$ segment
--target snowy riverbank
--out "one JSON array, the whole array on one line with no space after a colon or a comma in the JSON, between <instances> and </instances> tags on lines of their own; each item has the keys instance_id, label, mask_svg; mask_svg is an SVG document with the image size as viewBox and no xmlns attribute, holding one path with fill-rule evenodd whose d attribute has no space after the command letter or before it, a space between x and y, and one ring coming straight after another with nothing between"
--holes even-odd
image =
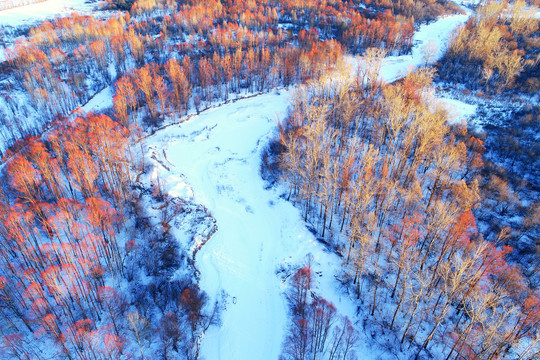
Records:
<instances>
[{"instance_id":1,"label":"snowy riverbank","mask_svg":"<svg viewBox=\"0 0 540 360\"><path fill-rule=\"evenodd\" d=\"M278 119L286 115L290 94L286 90L239 101L206 111L177 126L169 127L148 138L147 145L156 149L155 154L166 154L166 161L173 165L170 171L156 163L161 180L173 194L175 189L189 187L196 201L207 207L217 221L218 230L197 254L197 266L201 274L200 286L214 300L225 294L226 308L223 313L221 326L209 328L202 343L202 355L208 359L278 359L287 326L286 300L283 294L285 286L280 269L290 272L292 267L302 265L310 253L313 257L312 269L319 274L319 294L335 303L340 313L354 317L355 309L353 301L341 295L333 276L339 269L341 260L334 254L329 254L307 229L297 209L289 202L282 199L279 188L266 189L259 172L261 152L275 133ZM440 55L453 29L466 21L469 15L459 15L444 18L421 28L415 36L415 46L412 55L387 58L383 64L382 75L388 82L406 74L409 69L423 64L421 47L431 40L435 41ZM362 341L357 350L361 359L375 359L385 355ZM450 108L459 108L459 104L452 100Z\"/></svg>"}]
</instances>

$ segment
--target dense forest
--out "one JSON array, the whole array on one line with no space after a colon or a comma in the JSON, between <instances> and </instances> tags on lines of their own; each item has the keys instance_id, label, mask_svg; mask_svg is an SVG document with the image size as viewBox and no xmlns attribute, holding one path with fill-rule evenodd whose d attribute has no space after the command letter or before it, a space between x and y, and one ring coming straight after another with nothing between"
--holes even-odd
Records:
<instances>
[{"instance_id":1,"label":"dense forest","mask_svg":"<svg viewBox=\"0 0 540 360\"><path fill-rule=\"evenodd\" d=\"M456 35L444 57L437 66L437 80L444 84L456 83L463 88L462 96L480 104L487 132L475 131L475 136L484 141L484 155L479 180L482 205L474 212L481 222L483 236L491 241L512 246L515 250L508 256L521 264L531 286L537 288L539 281L538 271L540 262L539 249L538 195L540 190L538 180L538 142L534 140L540 117L538 102L533 100L540 86L540 64L539 60L540 42L538 35L539 23L531 9L522 1L518 1L510 8L498 3L492 2L481 8ZM498 112L489 111L490 107L499 108Z\"/></svg>"},{"instance_id":2,"label":"dense forest","mask_svg":"<svg viewBox=\"0 0 540 360\"><path fill-rule=\"evenodd\" d=\"M329 239L344 258L344 282L364 306L390 330L396 329L399 341L419 344L418 355L432 342L438 342L436 351L448 358L495 358L509 352L514 347L522 348L537 335L539 303L536 291L529 288L519 268L505 261L505 256L513 250L507 246L499 247L486 240L478 233L472 212L480 203L478 176L484 147L482 141L467 134L466 129L448 127L446 111L433 106L434 99L428 94L433 71L425 70L410 74L397 84L364 86L364 79L347 83L328 81L310 83L294 102L290 117L281 130L280 144L283 150L279 162L285 179L290 185L289 197L303 209L305 219L324 238ZM368 51L368 69L359 75L377 77L377 62L382 61L381 51Z\"/></svg>"},{"instance_id":3,"label":"dense forest","mask_svg":"<svg viewBox=\"0 0 540 360\"><path fill-rule=\"evenodd\" d=\"M210 327L219 327L224 303L212 300L200 287L195 255L218 228L210 210L190 199L170 196L154 172L156 158L149 159L144 139L169 126L179 125L209 109L279 89L295 89L288 113L262 160L261 171L270 186L285 188L283 197L299 209L304 223L326 249L339 257L341 271L335 275L342 290L358 307L354 317L341 314L317 287L317 276L309 262L297 265L284 280L290 323L283 340L282 359L361 359L354 350L365 332L392 334L396 348L420 359L534 359L540 352L539 250L538 154L539 22L530 3L487 2L478 6L464 26L454 33L444 56L431 67L423 67L388 85L379 74L386 57L411 53L415 29L440 17L467 11L447 0L285 0L135 0L108 0L92 13L76 14L17 29L2 28L0 43L8 44L0 73L0 359L201 359L201 341ZM448 112L433 95L436 87L453 87L479 103L514 96L516 104L526 98L534 105L517 107L505 121L481 133L462 124L450 124ZM106 96L109 107L95 113L83 111L83 107ZM24 2L4 2L0 10L20 5Z\"/></svg>"}]
</instances>

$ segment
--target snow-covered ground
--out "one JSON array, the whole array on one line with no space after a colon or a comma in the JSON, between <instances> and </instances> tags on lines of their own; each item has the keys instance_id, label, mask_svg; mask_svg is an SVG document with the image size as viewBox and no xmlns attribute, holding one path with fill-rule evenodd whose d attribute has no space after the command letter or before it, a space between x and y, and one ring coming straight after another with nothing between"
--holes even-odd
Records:
<instances>
[{"instance_id":1,"label":"snow-covered ground","mask_svg":"<svg viewBox=\"0 0 540 360\"><path fill-rule=\"evenodd\" d=\"M459 100L446 97L437 97L445 106L448 110L449 118L449 123L453 124L457 124L462 122L466 123L466 119L470 118L476 113L477 109L477 105L468 104Z\"/></svg>"},{"instance_id":2,"label":"snow-covered ground","mask_svg":"<svg viewBox=\"0 0 540 360\"><path fill-rule=\"evenodd\" d=\"M6 10L0 11L0 26L11 26L32 25L43 20L61 16L65 16L75 11L79 12L84 11L90 11L96 8L97 2L95 1L83 0L47 0L47 1Z\"/></svg>"},{"instance_id":3,"label":"snow-covered ground","mask_svg":"<svg viewBox=\"0 0 540 360\"><path fill-rule=\"evenodd\" d=\"M446 50L447 44L453 31L467 21L470 16L470 13L462 15L455 15L446 17L426 25L422 25L413 37L413 47L411 55L399 56L390 56L385 58L381 74L382 78L387 82L392 82L404 76L410 71L420 66L426 65L426 52L434 52L427 57L429 65L442 57Z\"/></svg>"},{"instance_id":4,"label":"snow-covered ground","mask_svg":"<svg viewBox=\"0 0 540 360\"><path fill-rule=\"evenodd\" d=\"M307 229L297 209L290 202L283 200L280 187L267 189L259 173L261 152L275 133L277 121L286 114L290 96L288 90L242 100L206 111L190 120L158 132L147 139L147 146L153 149L153 154L162 157L154 164L160 168L159 179L174 194L179 188L184 193L193 193L194 200L206 206L217 221L218 230L197 254L196 264L201 275L200 286L214 300L225 294L226 304L220 327L210 327L202 342L202 355L208 359L278 359L288 322L283 274L291 272L293 267L304 264L309 253L313 256L312 270L322 275L319 279L319 294L335 303L340 313L354 318L355 306L350 298L341 295L334 277L341 265L341 259L326 250ZM382 74L388 82L408 73L409 67L423 65L421 46L432 39L436 42L440 54L452 30L466 21L468 15L458 15L445 18L421 28L415 37L415 48L412 55L389 58L383 65ZM374 348L366 343L360 343L357 351L360 359L375 359L384 358L383 350ZM454 100L449 100L450 108L459 108L462 115L469 115L473 110ZM168 170L159 163L167 163Z\"/></svg>"},{"instance_id":5,"label":"snow-covered ground","mask_svg":"<svg viewBox=\"0 0 540 360\"><path fill-rule=\"evenodd\" d=\"M91 112L98 113L108 108L112 108L113 104L113 100L114 92L112 86L108 86L99 92L84 105L81 110L85 113Z\"/></svg>"},{"instance_id":6,"label":"snow-covered ground","mask_svg":"<svg viewBox=\"0 0 540 360\"><path fill-rule=\"evenodd\" d=\"M320 292L325 298L336 303L340 311L350 316L354 313L354 306L348 298L339 296L333 276L338 270L340 259L334 254L326 252L304 225L298 210L289 202L281 198L279 188L265 189L265 183L259 173L261 152L274 134L277 119L281 119L286 113L290 95L287 90L243 100L207 111L187 122L157 133L148 139L148 146L157 148L155 155L162 154L160 161L169 162L171 171L161 167L160 178L174 194L188 182L193 192L195 200L208 208L217 222L218 230L197 254L196 265L201 274L200 285L213 299L220 297L223 290L226 300L226 309L222 315L222 326L210 328L202 342L202 355L207 359L278 359L288 323L286 302L283 293L286 287L282 277L292 272L292 267L306 263L308 253L313 255L313 269L323 275L318 279ZM374 358L366 350L361 358ZM176 175L181 171L187 180Z\"/></svg>"},{"instance_id":7,"label":"snow-covered ground","mask_svg":"<svg viewBox=\"0 0 540 360\"><path fill-rule=\"evenodd\" d=\"M459 27L465 23L472 14L470 10L464 9L467 14L447 16L429 24L423 25L416 31L413 37L413 45L412 54L399 56L389 56L384 59L379 76L385 81L390 83L403 77L408 73L419 67L432 64L443 56L446 51L447 45L454 31ZM455 99L445 97L439 99L446 107L449 112L451 123L460 123L475 113L477 107L465 103ZM362 62L362 57L355 57L349 56L347 61L352 64L351 68L356 69L358 64Z\"/></svg>"}]
</instances>

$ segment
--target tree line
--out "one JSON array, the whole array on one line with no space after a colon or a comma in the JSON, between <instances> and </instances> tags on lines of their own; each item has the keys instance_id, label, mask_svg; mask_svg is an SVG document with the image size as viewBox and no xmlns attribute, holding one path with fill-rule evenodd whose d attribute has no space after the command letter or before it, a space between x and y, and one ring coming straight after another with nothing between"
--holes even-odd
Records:
<instances>
[{"instance_id":1,"label":"tree line","mask_svg":"<svg viewBox=\"0 0 540 360\"><path fill-rule=\"evenodd\" d=\"M287 298L291 314L291 321L284 345L280 360L296 360L319 359L337 360L356 359L355 349L360 335L355 329L351 321L346 317L338 314L335 305L320 296L316 292L317 285L310 265L305 265L295 272L290 281L290 287L287 293Z\"/></svg>"},{"instance_id":2,"label":"tree line","mask_svg":"<svg viewBox=\"0 0 540 360\"><path fill-rule=\"evenodd\" d=\"M481 89L487 92L500 92L505 89L517 88L534 93L538 88L540 81L537 76L539 64L536 54L538 50L538 43L534 40L540 21L534 17L535 9L527 9L524 0L518 0L512 3L506 1L500 2L490 1L478 7L477 12L470 18L466 24L455 33L448 50L439 67L439 75L442 80L451 80L466 84L472 89Z\"/></svg>"},{"instance_id":3,"label":"tree line","mask_svg":"<svg viewBox=\"0 0 540 360\"><path fill-rule=\"evenodd\" d=\"M168 198L157 185L149 195L134 182L133 175L145 170L144 155L135 152L135 139L140 133L135 127L127 128L105 115L88 114L69 122L60 122L44 137L21 140L17 153L6 153L7 160L1 174L3 185L0 191L0 348L3 354L13 359L44 359L50 356L57 358L105 360L139 357L143 359L158 356L167 359L178 356L194 360L198 358L200 335L214 319L216 310L208 309L205 294L199 290L187 252L170 232L170 222L182 213L186 204L177 203ZM158 220L152 221L145 207L147 200L159 205Z\"/></svg>"},{"instance_id":4,"label":"tree line","mask_svg":"<svg viewBox=\"0 0 540 360\"><path fill-rule=\"evenodd\" d=\"M0 115L5 121L0 133L6 145L12 146L18 138L37 135L59 116L64 116L91 99L93 95L133 68L139 68L151 62L163 65L172 58L179 60L186 56L192 57L191 62L196 67L200 57L212 62L216 53L225 64L216 65L226 71L215 69L209 77L212 83L227 83L227 60L239 59L238 48L251 67L258 64L258 76L269 83L254 86L247 74L254 70L242 67L242 88L267 88L283 80L285 85L314 76L296 71L309 65L313 58L326 56L323 52L346 50L358 53L371 46L383 47L392 52L407 52L411 46L414 20L394 16L390 10L382 11L364 9L354 2L288 1L260 1L224 2L209 0L179 3L171 2L135 2L118 6L120 10L129 5L130 11L120 11L106 19L74 14L68 17L45 22L29 31L28 37L16 42L13 49L6 49L7 65L5 71L12 79L2 93L3 106ZM199 80L199 71L194 71L189 81L196 86L201 82L205 88L208 79ZM221 86L217 89L224 91L228 97L229 86ZM231 83L234 92L241 80ZM207 90L198 97L208 98ZM340 44L331 45L332 38ZM320 68L309 72L325 70Z\"/></svg>"},{"instance_id":5,"label":"tree line","mask_svg":"<svg viewBox=\"0 0 540 360\"><path fill-rule=\"evenodd\" d=\"M296 47L274 48L272 52L267 48L263 47L255 51L251 47L246 51L238 47L233 54L226 53L221 57L217 51L210 57L200 57L195 64L188 55L179 60L171 58L163 65L152 63L131 71L117 81L114 106L118 119L125 124L137 124L140 111L144 109L152 122L163 117L168 113L184 115L192 105L198 113L203 105L207 107L219 100L227 101L231 93L239 93L243 88L247 92L258 92L267 91L279 85L288 85L311 78L316 78L332 67L341 55L341 47L334 40L321 43L314 42L309 45L310 50L303 52Z\"/></svg>"},{"instance_id":6,"label":"tree line","mask_svg":"<svg viewBox=\"0 0 540 360\"><path fill-rule=\"evenodd\" d=\"M346 283L366 312L394 332L401 346L409 342L418 356L431 348L447 359L484 358L533 358L539 353L538 326L540 322L539 292L529 289L519 267L506 263L505 256L513 250L508 246L498 247L483 239L478 232L472 211L480 202L477 175L482 162L483 142L467 134L465 128L448 126L446 112L430 96L433 71L428 68L408 75L396 84L388 85L380 83L377 73L385 52L369 50L364 66L359 68L356 78L331 77L310 83L295 96L290 115L281 126L279 164L283 181L289 185L288 197L302 209L304 220L317 231L318 236L333 244L342 255ZM380 305L389 302L392 307Z\"/></svg>"}]
</instances>

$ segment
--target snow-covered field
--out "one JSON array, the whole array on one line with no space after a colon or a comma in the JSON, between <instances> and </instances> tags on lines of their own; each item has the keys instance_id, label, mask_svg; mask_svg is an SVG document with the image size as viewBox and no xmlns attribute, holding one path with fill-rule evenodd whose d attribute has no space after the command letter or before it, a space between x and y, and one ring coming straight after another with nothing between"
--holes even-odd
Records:
<instances>
[{"instance_id":1,"label":"snow-covered field","mask_svg":"<svg viewBox=\"0 0 540 360\"><path fill-rule=\"evenodd\" d=\"M96 7L97 3L96 1L83 0L47 0L47 1L6 10L0 11L0 26L13 26L30 25L48 19L60 16L65 16L75 11L79 12L84 11L91 11Z\"/></svg>"},{"instance_id":2,"label":"snow-covered field","mask_svg":"<svg viewBox=\"0 0 540 360\"><path fill-rule=\"evenodd\" d=\"M114 91L112 86L108 86L99 92L92 98L81 108L84 113L92 112L97 113L103 110L108 108L112 108L113 102Z\"/></svg>"}]
</instances>

